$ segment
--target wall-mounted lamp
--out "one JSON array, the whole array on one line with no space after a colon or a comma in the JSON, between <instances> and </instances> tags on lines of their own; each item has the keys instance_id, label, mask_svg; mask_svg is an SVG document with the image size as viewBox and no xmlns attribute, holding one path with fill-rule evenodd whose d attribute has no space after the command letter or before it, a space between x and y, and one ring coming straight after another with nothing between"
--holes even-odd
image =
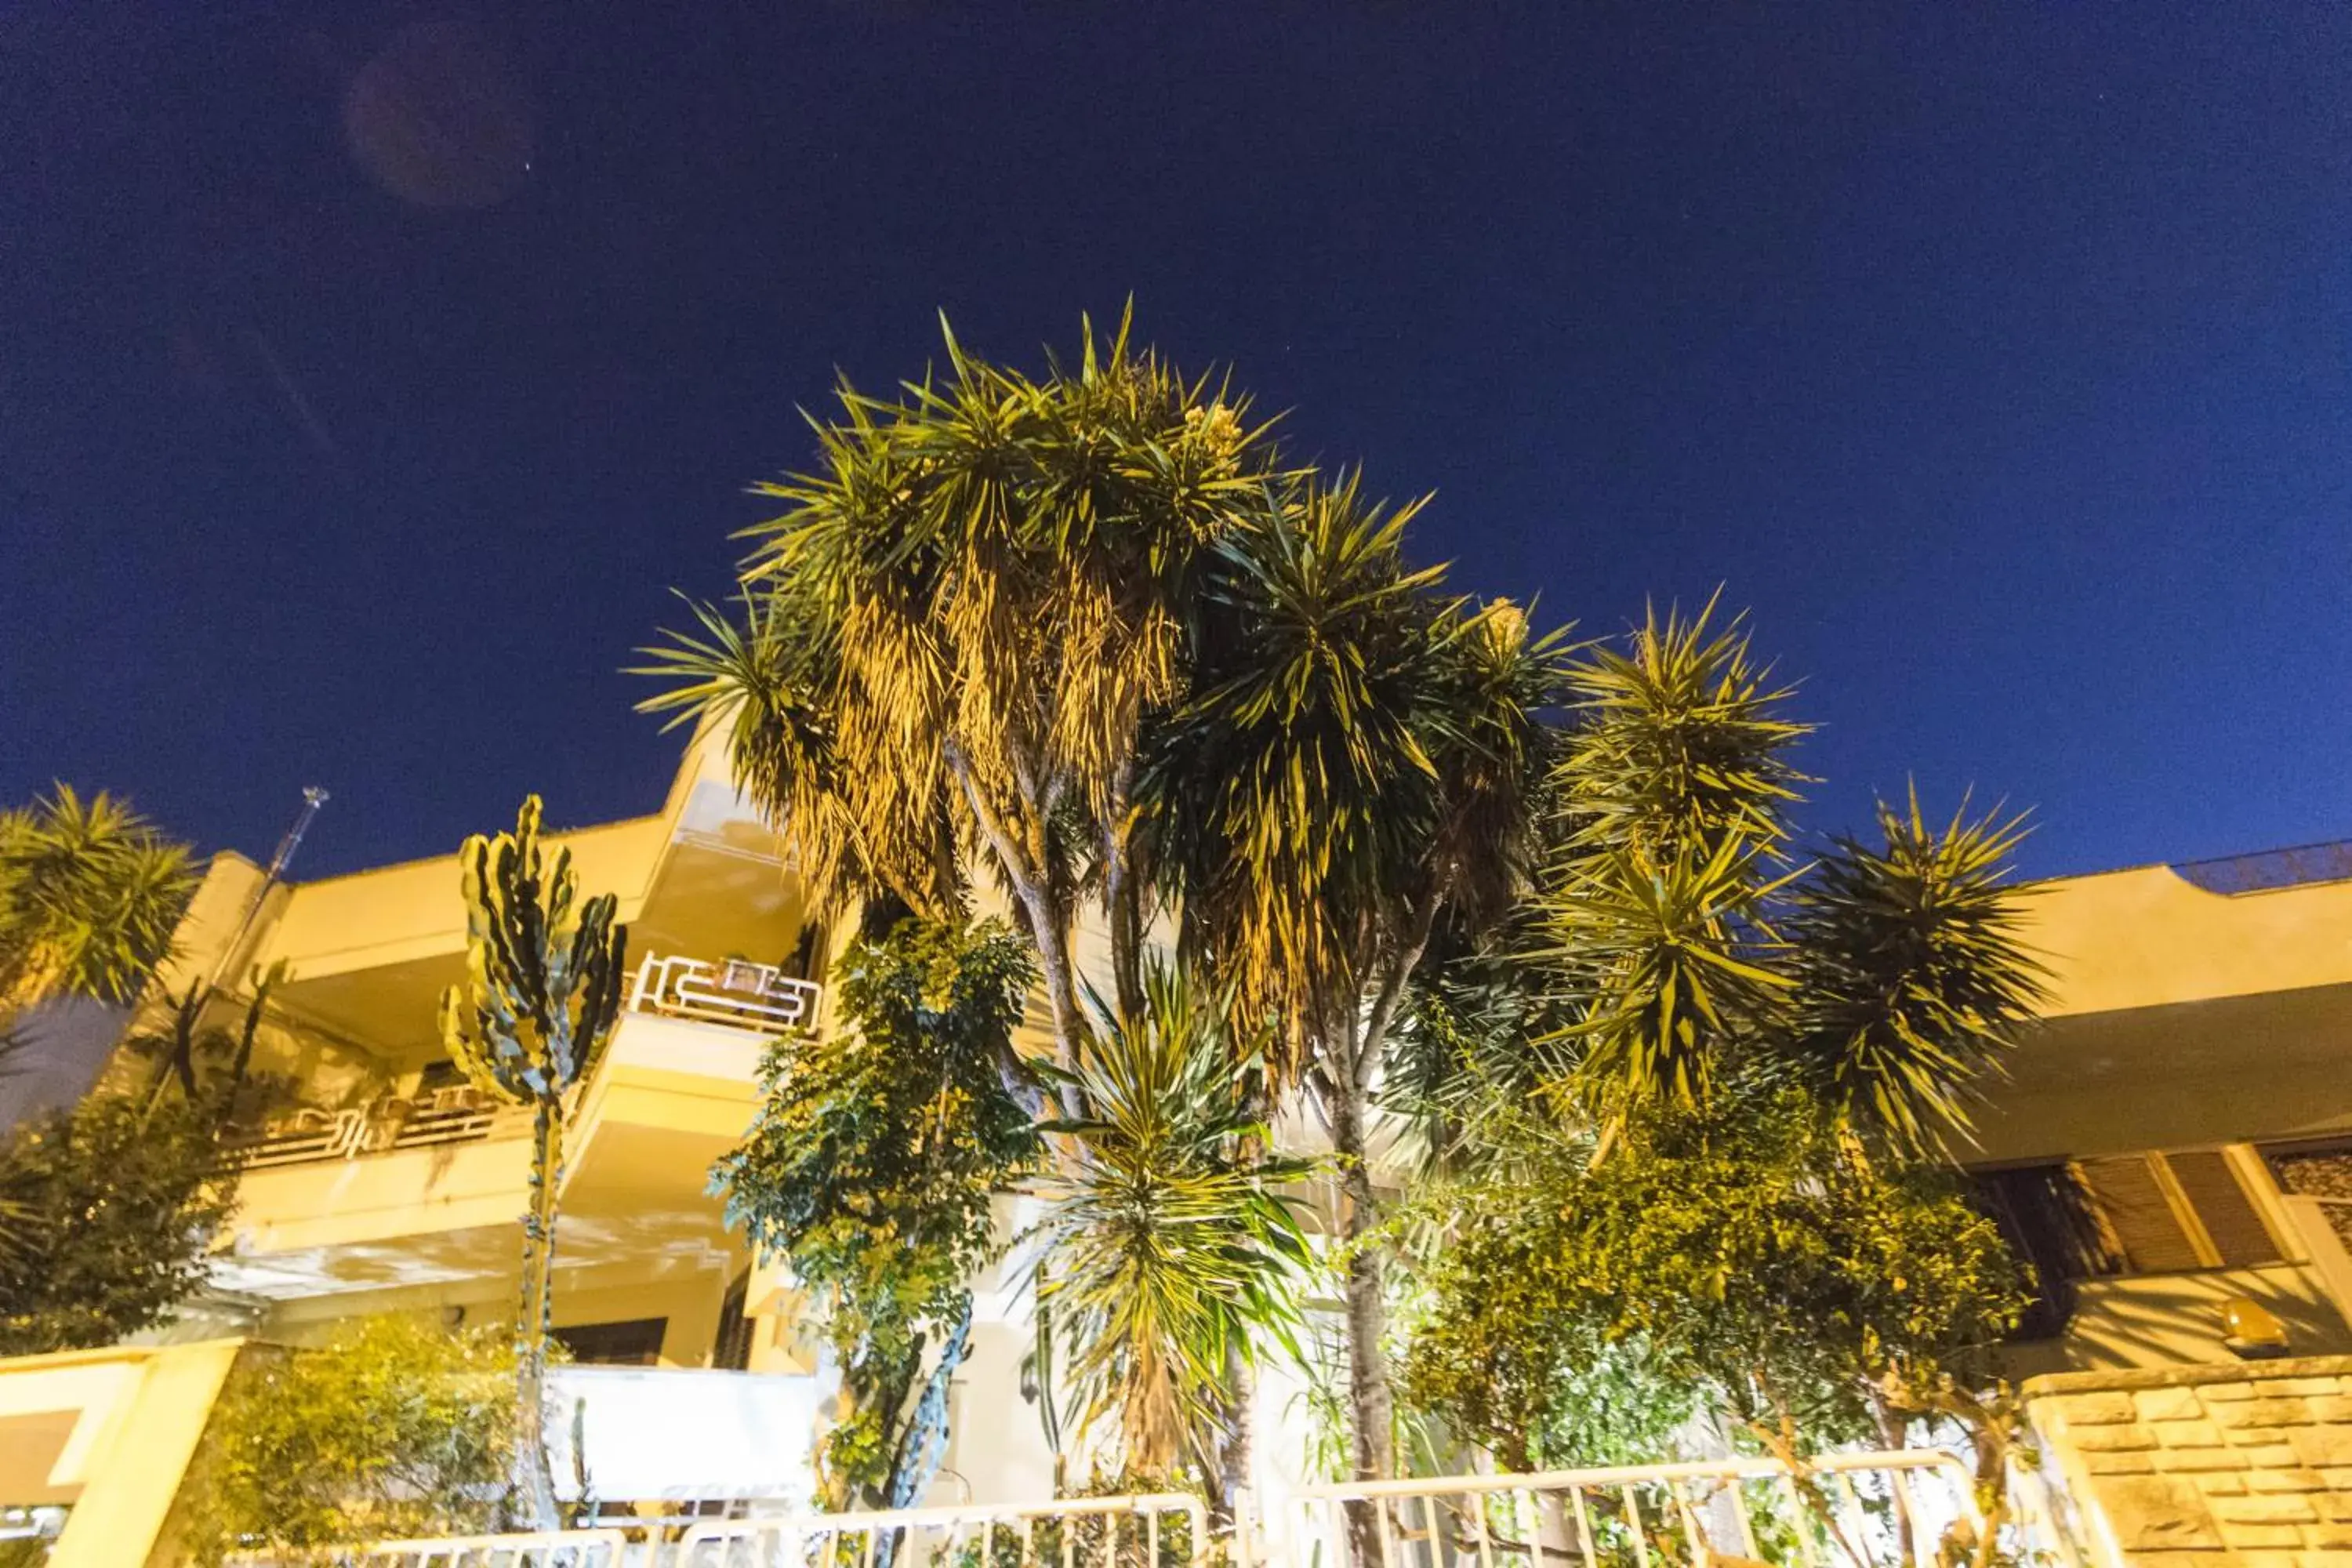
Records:
<instances>
[{"instance_id":1,"label":"wall-mounted lamp","mask_svg":"<svg viewBox=\"0 0 2352 1568\"><path fill-rule=\"evenodd\" d=\"M2260 1359L2286 1355L2290 1347L2286 1328L2272 1311L2247 1297L2229 1297L2221 1303L2223 1344L2242 1358Z\"/></svg>"}]
</instances>

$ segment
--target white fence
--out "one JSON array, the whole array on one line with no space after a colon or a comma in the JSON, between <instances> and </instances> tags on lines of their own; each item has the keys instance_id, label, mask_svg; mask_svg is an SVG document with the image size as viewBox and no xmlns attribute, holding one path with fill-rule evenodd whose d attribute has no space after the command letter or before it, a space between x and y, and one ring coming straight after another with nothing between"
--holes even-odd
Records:
<instances>
[{"instance_id":1,"label":"white fence","mask_svg":"<svg viewBox=\"0 0 2352 1568\"><path fill-rule=\"evenodd\" d=\"M1794 1568L1928 1568L1950 1529L1981 1530L1969 1468L1953 1454L1929 1449L1826 1456L1798 1472L1774 1459L1741 1459L1493 1476L1462 1476L1301 1488L1287 1550L1292 1568L1343 1568L1351 1535L1377 1568L1665 1568L1735 1557Z\"/></svg>"},{"instance_id":2,"label":"white fence","mask_svg":"<svg viewBox=\"0 0 2352 1568\"><path fill-rule=\"evenodd\" d=\"M351 1549L331 1558L332 1568L632 1568L654 1561L646 1553L659 1549L632 1541L620 1530L551 1531L387 1542ZM275 1558L257 1556L237 1560L237 1568L274 1568Z\"/></svg>"},{"instance_id":3,"label":"white fence","mask_svg":"<svg viewBox=\"0 0 2352 1568\"><path fill-rule=\"evenodd\" d=\"M1094 1499L1061 1499L1028 1504L984 1505L704 1523L688 1530L663 1568L806 1568L810 1564L855 1564L861 1568L1182 1568L1202 1559L1210 1538L1201 1500L1179 1493Z\"/></svg>"},{"instance_id":4,"label":"white fence","mask_svg":"<svg viewBox=\"0 0 2352 1568\"><path fill-rule=\"evenodd\" d=\"M1780 1568L1933 1568L1948 1542L1975 1541L1983 1530L1967 1463L1941 1449L1827 1455L1796 1471L1769 1458L1341 1484L1301 1488L1276 1521L1244 1518L1238 1538L1214 1540L1201 1500L1180 1494L1066 1499L877 1512L656 1522L569 1532L381 1543L337 1558L338 1568L1197 1568L1215 1558L1237 1568L1349 1568L1351 1541L1368 1568L1714 1568L1734 1558ZM2002 1529L2016 1557L2067 1564L2074 1554L2055 1536L2031 1478L2021 1478L2026 1507Z\"/></svg>"},{"instance_id":5,"label":"white fence","mask_svg":"<svg viewBox=\"0 0 2352 1568\"><path fill-rule=\"evenodd\" d=\"M634 1010L773 1033L806 1027L814 1024L823 990L814 983L788 975L774 966L734 960L714 963L677 956L646 954L635 976L627 1005Z\"/></svg>"}]
</instances>

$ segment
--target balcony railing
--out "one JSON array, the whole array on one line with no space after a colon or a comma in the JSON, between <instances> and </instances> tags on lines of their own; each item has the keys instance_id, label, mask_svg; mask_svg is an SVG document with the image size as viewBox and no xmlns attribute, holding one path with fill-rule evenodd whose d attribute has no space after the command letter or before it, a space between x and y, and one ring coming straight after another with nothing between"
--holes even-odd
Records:
<instances>
[{"instance_id":1,"label":"balcony railing","mask_svg":"<svg viewBox=\"0 0 2352 1568\"><path fill-rule=\"evenodd\" d=\"M736 960L710 962L673 955L647 954L636 973L628 1003L633 1011L726 1025L764 1033L779 1034L812 1026L816 1018L823 990L816 984L787 974L778 967Z\"/></svg>"},{"instance_id":2,"label":"balcony railing","mask_svg":"<svg viewBox=\"0 0 2352 1568\"><path fill-rule=\"evenodd\" d=\"M459 1086L420 1096L387 1096L363 1106L335 1110L308 1108L269 1122L259 1133L226 1139L227 1147L245 1170L332 1160L346 1160L398 1150L463 1143L488 1138L505 1122L519 1130L527 1116L469 1086Z\"/></svg>"}]
</instances>

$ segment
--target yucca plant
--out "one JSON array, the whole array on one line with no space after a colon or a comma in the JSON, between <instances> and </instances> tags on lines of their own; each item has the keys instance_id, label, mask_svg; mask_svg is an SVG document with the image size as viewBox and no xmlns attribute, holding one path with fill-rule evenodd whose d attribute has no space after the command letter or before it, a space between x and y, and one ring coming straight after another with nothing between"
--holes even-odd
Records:
<instances>
[{"instance_id":1,"label":"yucca plant","mask_svg":"<svg viewBox=\"0 0 2352 1568\"><path fill-rule=\"evenodd\" d=\"M1368 1158L1375 1092L1408 990L1442 914L1474 923L1506 914L1524 877L1549 737L1541 715L1557 696L1560 638L1530 636L1523 611L1504 601L1481 607L1444 594L1442 571L1408 566L1402 542L1418 503L1391 510L1364 498L1356 479L1292 479L1262 518L1218 546L1196 644L1193 690L1160 730L1142 786L1154 862L1181 901L1182 945L1193 963L1232 987L1244 1016L1278 1019L1266 1088L1277 1098L1305 1084L1327 1116L1338 1152L1358 1474L1387 1474L1392 1415L1381 1347L1384 1310L1383 1250L1371 1239L1378 1210Z\"/></svg>"},{"instance_id":2,"label":"yucca plant","mask_svg":"<svg viewBox=\"0 0 2352 1568\"><path fill-rule=\"evenodd\" d=\"M698 628L653 649L643 671L670 683L644 708L725 728L735 769L809 874L841 898L885 890L927 919L960 918L967 854L1012 895L1034 942L1059 1063L1074 1069L1087 1026L1073 941L1081 905L1098 907L1109 939L1111 994L1121 1009L1138 1008L1150 884L1133 842L1139 741L1147 716L1183 693L1187 616L1204 554L1262 503L1273 448L1227 384L1185 375L1131 341L1126 319L1107 342L1086 330L1077 363L1034 378L967 355L950 333L944 371L881 399L843 386L814 471L755 489L784 503L783 513L750 530L740 618L699 608Z\"/></svg>"},{"instance_id":3,"label":"yucca plant","mask_svg":"<svg viewBox=\"0 0 2352 1568\"><path fill-rule=\"evenodd\" d=\"M522 803L513 832L469 837L459 852L467 922L468 982L445 992L439 1019L445 1047L467 1077L486 1093L534 1111L529 1209L523 1217L521 1284L514 1328L517 1405L514 1490L533 1528L554 1529L562 1523L545 1439L545 1375L551 1327L558 1198L562 1180L563 1128L575 1092L593 1069L618 1018L627 932L614 922L616 899L608 892L580 902L569 847L557 850L550 866L541 842L542 801L533 795Z\"/></svg>"},{"instance_id":4,"label":"yucca plant","mask_svg":"<svg viewBox=\"0 0 2352 1568\"><path fill-rule=\"evenodd\" d=\"M56 995L81 995L116 1003L131 1001L170 952L173 935L196 880L187 847L168 838L126 801L102 791L87 797L60 783L26 808L0 812L0 1022Z\"/></svg>"},{"instance_id":5,"label":"yucca plant","mask_svg":"<svg viewBox=\"0 0 2352 1568\"><path fill-rule=\"evenodd\" d=\"M1231 1433L1230 1357L1255 1360L1270 1344L1297 1358L1300 1292L1312 1260L1309 1245L1280 1187L1308 1173L1308 1163L1262 1154L1266 1131L1255 1108L1257 1060L1229 1037L1229 1008L1171 965L1149 966L1141 1016L1121 1016L1097 1001L1098 1025L1074 1076L1089 1115L1047 1126L1073 1142L1076 1161L1041 1182L1045 1214L1026 1236L1041 1310L1052 1326L1067 1428L1090 1446L1097 1467L1139 1478L1212 1477Z\"/></svg>"},{"instance_id":6,"label":"yucca plant","mask_svg":"<svg viewBox=\"0 0 2352 1568\"><path fill-rule=\"evenodd\" d=\"M2040 970L2020 938L2023 893L2009 878L2022 819L1958 812L1941 829L1927 822L1914 794L1906 812L1880 806L1881 846L1840 836L1814 863L1793 862L1788 811L1803 779L1785 754L1809 730L1784 714L1788 693L1755 658L1743 624L1715 626L1713 602L1696 616L1651 616L1619 649L1595 648L1570 673L1571 723L1557 777L1559 852L1541 900L1556 1000L1571 1016L1556 1037L1579 1054L1581 1096L1611 1127L1654 1110L1702 1109L1724 1087L1801 1078L1822 1110L1860 1137L1910 1155L1931 1151L1944 1132L1963 1127L1969 1082L1992 1066L2038 999Z\"/></svg>"},{"instance_id":7,"label":"yucca plant","mask_svg":"<svg viewBox=\"0 0 2352 1568\"><path fill-rule=\"evenodd\" d=\"M2027 830L2022 817L1994 812L1971 821L1964 804L1939 830L1925 817L1915 789L1904 809L1879 804L1880 846L1841 836L1794 892L1780 927L1788 942L1792 987L1787 1046L1816 1097L1844 1122L1906 1154L1929 1153L1968 1127L1967 1105L1976 1081L1999 1067L2042 997L2044 971L2019 939L2021 891L2010 883L2011 859Z\"/></svg>"}]
</instances>

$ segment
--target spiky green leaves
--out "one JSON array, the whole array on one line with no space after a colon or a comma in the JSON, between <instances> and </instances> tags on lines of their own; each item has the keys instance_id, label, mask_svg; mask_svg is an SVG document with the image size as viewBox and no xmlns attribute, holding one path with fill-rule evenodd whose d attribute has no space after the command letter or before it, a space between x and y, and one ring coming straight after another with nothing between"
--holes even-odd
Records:
<instances>
[{"instance_id":1,"label":"spiky green leaves","mask_svg":"<svg viewBox=\"0 0 2352 1568\"><path fill-rule=\"evenodd\" d=\"M1304 1020L1355 1000L1446 899L1499 905L1516 886L1547 739L1540 714L1557 692L1559 637L1530 637L1522 611L1504 600L1480 609L1443 594L1443 570L1406 564L1402 534L1421 503L1391 510L1362 496L1354 475L1332 484L1298 479L1260 521L1219 545L1198 630L1193 691L1160 731L1141 788L1157 862L1181 900L1193 952L1236 984L1246 1005Z\"/></svg>"},{"instance_id":2,"label":"spiky green leaves","mask_svg":"<svg viewBox=\"0 0 2352 1568\"><path fill-rule=\"evenodd\" d=\"M129 1001L168 955L177 923L196 880L187 847L166 838L126 801L101 791L87 798L60 783L50 795L20 810L0 811L0 1019L56 995L79 994L112 1002Z\"/></svg>"},{"instance_id":3,"label":"spiky green leaves","mask_svg":"<svg viewBox=\"0 0 2352 1568\"><path fill-rule=\"evenodd\" d=\"M614 923L617 900L608 892L575 907L576 879L568 847L557 850L551 870L541 842L542 802L535 794L524 800L513 833L469 838L460 852L468 931L468 984L449 988L441 1004L441 1032L449 1054L478 1086L503 1099L523 1103L552 1105L591 1072L617 1020L625 959L626 930Z\"/></svg>"},{"instance_id":4,"label":"spiky green leaves","mask_svg":"<svg viewBox=\"0 0 2352 1568\"><path fill-rule=\"evenodd\" d=\"M1725 841L1705 858L1686 848L1662 861L1632 844L1604 850L1581 868L1571 892L1559 900L1551 932L1570 989L1585 997L1585 1018L1566 1032L1584 1045L1584 1069L1610 1101L1633 1105L1670 1101L1691 1106L1704 1098L1725 1051L1764 1027L1792 982L1773 965L1775 943L1757 918L1772 886L1756 874L1759 848Z\"/></svg>"},{"instance_id":5,"label":"spiky green leaves","mask_svg":"<svg viewBox=\"0 0 2352 1568\"><path fill-rule=\"evenodd\" d=\"M1561 1002L1576 1017L1559 1037L1581 1047L1583 1083L1611 1121L1661 1108L1701 1108L1724 1082L1802 1080L1832 1120L1906 1154L1924 1152L1965 1125L1965 1095L2033 1009L2040 971L2017 938L2022 895L2007 879L2022 820L1957 815L1940 829L1925 820L1915 795L1906 812L1880 807L1881 846L1841 837L1816 865L1786 868L1787 811L1802 779L1784 753L1807 730L1782 713L1786 694L1754 660L1743 629L1710 630L1712 605L1696 616L1650 617L1620 649L1595 648L1570 673L1575 719L1555 781L1563 813L1561 856L1542 904Z\"/></svg>"},{"instance_id":6,"label":"spiky green leaves","mask_svg":"<svg viewBox=\"0 0 2352 1568\"><path fill-rule=\"evenodd\" d=\"M1788 1046L1818 1095L1843 1117L1907 1151L1923 1151L1967 1126L1966 1101L1971 1080L1997 1064L2042 995L2042 969L2019 939L2024 892L2008 882L2009 862L2025 830L2021 817L1993 815L1969 821L1963 806L1940 831L1925 819L1915 791L1905 811L1880 804L1881 847L1842 837L1793 895L1783 929L1795 987Z\"/></svg>"},{"instance_id":7,"label":"spiky green leaves","mask_svg":"<svg viewBox=\"0 0 2352 1568\"><path fill-rule=\"evenodd\" d=\"M1147 974L1144 1020L1105 1018L1078 1071L1090 1116L1052 1127L1076 1147L1075 1165L1042 1184L1047 1211L1029 1237L1041 1265L1039 1297L1065 1354L1067 1416L1073 1429L1117 1440L1116 1453L1129 1473L1165 1476L1186 1465L1210 1471L1226 1415L1228 1352L1255 1357L1269 1342L1297 1354L1295 1332L1310 1248L1278 1186L1307 1173L1302 1161L1254 1156L1268 1137L1254 1108L1255 1055L1228 1037L1224 999L1200 994L1176 970L1159 966Z\"/></svg>"},{"instance_id":8,"label":"spiky green leaves","mask_svg":"<svg viewBox=\"0 0 2352 1568\"><path fill-rule=\"evenodd\" d=\"M1076 887L1126 827L1125 784L1145 714L1181 690L1183 619L1204 552L1260 505L1274 451L1228 386L1184 375L1130 341L1126 321L1107 342L1087 331L1078 364L1034 378L967 355L949 333L945 371L880 399L842 388L837 417L818 428L819 460L813 471L754 489L785 503L781 515L751 530L740 624L700 609L700 628L656 651L645 671L674 684L646 707L726 723L738 774L814 873L840 872L849 892L879 886L935 917L954 907L965 849L1031 889ZM1084 826L1063 834L1055 818L1076 813Z\"/></svg>"},{"instance_id":9,"label":"spiky green leaves","mask_svg":"<svg viewBox=\"0 0 2352 1568\"><path fill-rule=\"evenodd\" d=\"M1788 837L1786 812L1804 778L1786 760L1789 748L1811 731L1783 713L1790 689L1776 684L1770 668L1757 662L1742 623L1717 627L1712 601L1696 616L1652 616L1619 647L1596 644L1579 661L1569 676L1570 700L1578 721L1557 781L1572 828L1568 841L1575 848L1637 847L1660 863L1686 849L1705 860L1725 843L1773 850Z\"/></svg>"}]
</instances>

